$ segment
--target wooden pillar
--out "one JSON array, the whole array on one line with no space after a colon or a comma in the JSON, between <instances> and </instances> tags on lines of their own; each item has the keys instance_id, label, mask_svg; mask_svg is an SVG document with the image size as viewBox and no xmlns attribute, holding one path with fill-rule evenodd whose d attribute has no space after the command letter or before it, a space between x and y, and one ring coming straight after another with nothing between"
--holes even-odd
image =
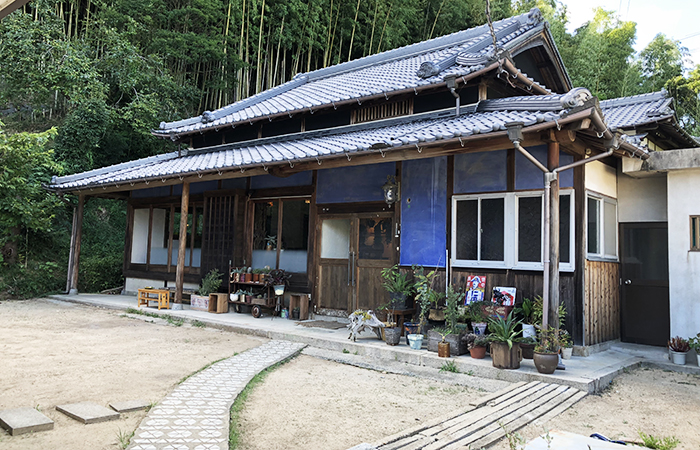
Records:
<instances>
[{"instance_id":1,"label":"wooden pillar","mask_svg":"<svg viewBox=\"0 0 700 450\"><path fill-rule=\"evenodd\" d=\"M69 295L74 295L78 294L79 258L80 258L81 242L83 217L85 197L85 194L79 194L78 199L78 204L74 216L70 253L69 259L70 265L69 270L71 278L70 277Z\"/></svg>"},{"instance_id":2,"label":"wooden pillar","mask_svg":"<svg viewBox=\"0 0 700 450\"><path fill-rule=\"evenodd\" d=\"M69 249L69 257L67 271L67 282L65 292L69 294L72 284L73 265L74 253L75 237L76 231L77 213L77 209L75 206L73 210L73 215L71 233L71 237Z\"/></svg>"},{"instance_id":3,"label":"wooden pillar","mask_svg":"<svg viewBox=\"0 0 700 450\"><path fill-rule=\"evenodd\" d=\"M488 86L486 81L481 81L478 86L478 101L486 100L488 96Z\"/></svg>"},{"instance_id":4,"label":"wooden pillar","mask_svg":"<svg viewBox=\"0 0 700 450\"><path fill-rule=\"evenodd\" d=\"M549 258L550 262L549 269L549 325L555 327L558 322L558 311L560 300L559 259L560 234L559 233L560 222L559 207L559 181L558 176L550 182L550 232L549 249L544 249L549 252ZM548 144L548 152L547 165L550 172L559 166L559 143L551 140Z\"/></svg>"},{"instance_id":5,"label":"wooden pillar","mask_svg":"<svg viewBox=\"0 0 700 450\"><path fill-rule=\"evenodd\" d=\"M181 214L180 221L178 254L176 272L176 287L174 304L182 304L182 298L184 282L184 269L186 248L187 244L186 240L187 232L187 224L189 197L189 182L184 182L182 188L181 205L180 212ZM173 308L177 310L182 308Z\"/></svg>"}]
</instances>

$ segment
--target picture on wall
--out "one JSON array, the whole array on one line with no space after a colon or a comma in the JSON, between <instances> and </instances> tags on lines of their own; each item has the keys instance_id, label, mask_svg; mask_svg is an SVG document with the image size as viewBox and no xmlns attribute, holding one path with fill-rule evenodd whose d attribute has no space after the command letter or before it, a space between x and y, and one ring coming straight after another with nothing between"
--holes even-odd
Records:
<instances>
[{"instance_id":1,"label":"picture on wall","mask_svg":"<svg viewBox=\"0 0 700 450\"><path fill-rule=\"evenodd\" d=\"M516 287L494 287L492 301L500 305L507 306L515 306Z\"/></svg>"},{"instance_id":2,"label":"picture on wall","mask_svg":"<svg viewBox=\"0 0 700 450\"><path fill-rule=\"evenodd\" d=\"M486 282L486 276L468 276L467 279L467 292L466 292L464 305L467 305L473 302L483 301L484 297Z\"/></svg>"}]
</instances>

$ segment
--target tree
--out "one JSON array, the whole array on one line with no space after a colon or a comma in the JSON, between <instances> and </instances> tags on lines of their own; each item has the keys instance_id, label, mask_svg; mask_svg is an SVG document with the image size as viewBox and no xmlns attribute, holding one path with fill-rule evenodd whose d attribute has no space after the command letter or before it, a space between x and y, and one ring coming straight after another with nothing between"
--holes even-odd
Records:
<instances>
[{"instance_id":1,"label":"tree","mask_svg":"<svg viewBox=\"0 0 700 450\"><path fill-rule=\"evenodd\" d=\"M665 86L668 81L681 75L683 70L683 55L680 43L669 38L660 32L654 38L640 54L639 61L640 72L644 78L643 83L643 90L646 92L654 92L659 90Z\"/></svg>"},{"instance_id":2,"label":"tree","mask_svg":"<svg viewBox=\"0 0 700 450\"><path fill-rule=\"evenodd\" d=\"M53 129L40 133L18 133L9 135L4 132L0 122L0 246L2 250L0 261L10 265L18 263L18 241L23 233L49 231L59 203L57 197L43 189L42 184L50 181L51 176L61 172L61 166L54 161L53 152L49 147L50 140L55 136L57 130Z\"/></svg>"},{"instance_id":3,"label":"tree","mask_svg":"<svg viewBox=\"0 0 700 450\"><path fill-rule=\"evenodd\" d=\"M680 75L670 80L666 83L666 87L675 100L675 107L677 116L681 125L686 131L695 136L700 136L700 64L685 77Z\"/></svg>"}]
</instances>

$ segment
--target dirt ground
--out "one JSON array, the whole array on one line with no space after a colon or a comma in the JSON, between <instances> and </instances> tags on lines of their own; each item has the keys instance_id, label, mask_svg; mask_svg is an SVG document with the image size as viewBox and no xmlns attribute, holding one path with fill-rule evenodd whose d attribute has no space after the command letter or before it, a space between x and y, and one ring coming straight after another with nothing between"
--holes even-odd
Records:
<instances>
[{"instance_id":1,"label":"dirt ground","mask_svg":"<svg viewBox=\"0 0 700 450\"><path fill-rule=\"evenodd\" d=\"M140 399L157 403L183 378L211 362L261 344L262 339L187 325L176 327L158 319L126 317L123 313L44 300L0 302L0 408L36 407L55 421L55 430L13 437L0 430L0 448L9 450L30 449L118 449L120 435L129 435L143 419L145 412L124 414L119 421L84 425L54 410L57 404L90 401L106 406L109 402ZM252 392L242 413L241 450L270 449L346 449L361 442L370 442L461 407L471 399L485 394L476 390L427 380L360 369L302 355L274 370ZM682 440L679 449L699 449L700 443L700 377L651 369L638 369L622 375L603 394L589 396L546 425L546 429L560 429L588 435L595 431L614 438L637 439L637 429L656 436L674 436ZM529 440L544 432L544 426L532 424L518 432ZM507 450L507 444L502 442L493 448Z\"/></svg>"}]
</instances>

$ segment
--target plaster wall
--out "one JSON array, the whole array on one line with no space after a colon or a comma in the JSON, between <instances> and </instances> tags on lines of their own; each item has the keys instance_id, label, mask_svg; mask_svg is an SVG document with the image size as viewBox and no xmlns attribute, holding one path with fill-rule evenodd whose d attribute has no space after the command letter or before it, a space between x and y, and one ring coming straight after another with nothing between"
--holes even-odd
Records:
<instances>
[{"instance_id":1,"label":"plaster wall","mask_svg":"<svg viewBox=\"0 0 700 450\"><path fill-rule=\"evenodd\" d=\"M605 195L612 198L617 198L618 194L617 189L617 171L616 169L598 161L594 161L585 165L585 189L593 191Z\"/></svg>"},{"instance_id":2,"label":"plaster wall","mask_svg":"<svg viewBox=\"0 0 700 450\"><path fill-rule=\"evenodd\" d=\"M131 263L146 264L147 252L148 230L150 209L144 208L134 209L134 223L132 236L131 255Z\"/></svg>"},{"instance_id":3,"label":"plaster wall","mask_svg":"<svg viewBox=\"0 0 700 450\"><path fill-rule=\"evenodd\" d=\"M690 215L700 215L700 169L669 171L667 178L668 200L669 274L670 312L670 320L671 336L680 336L686 338L694 336L700 331L700 251L690 251Z\"/></svg>"},{"instance_id":4,"label":"plaster wall","mask_svg":"<svg viewBox=\"0 0 700 450\"><path fill-rule=\"evenodd\" d=\"M629 222L667 222L667 182L665 174L657 177L635 178L620 173L618 177L618 218L620 223Z\"/></svg>"}]
</instances>

